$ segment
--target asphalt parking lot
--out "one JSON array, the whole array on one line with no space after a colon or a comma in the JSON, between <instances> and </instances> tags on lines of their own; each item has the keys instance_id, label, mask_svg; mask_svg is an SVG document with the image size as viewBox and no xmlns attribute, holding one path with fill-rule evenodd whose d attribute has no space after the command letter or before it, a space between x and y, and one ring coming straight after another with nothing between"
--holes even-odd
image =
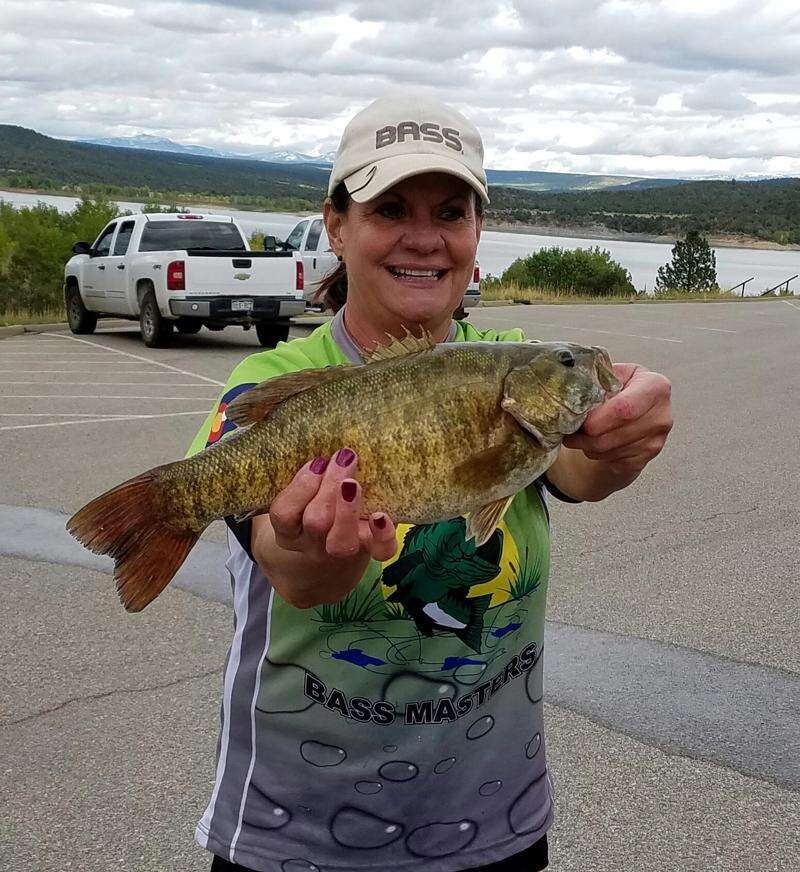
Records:
<instances>
[{"instance_id":1,"label":"asphalt parking lot","mask_svg":"<svg viewBox=\"0 0 800 872\"><path fill-rule=\"evenodd\" d=\"M552 870L795 870L800 868L800 630L800 573L797 442L800 425L800 302L777 300L744 304L496 307L471 311L470 320L479 327L523 326L528 336L606 345L615 360L638 362L671 378L676 424L665 451L631 488L596 505L554 505L546 684L548 751L558 793L557 821L551 835ZM234 364L258 348L254 335L236 329L177 338L172 349L145 349L133 327L102 328L92 337L76 337L61 331L0 340L0 561L6 580L2 602L0 738L5 751L0 806L0 856L8 869L204 870L208 856L193 844L193 829L211 790L222 668L232 621L214 563L221 552L221 526L209 528L203 559L141 616L129 616L119 608L105 564L68 547L60 533L65 517L99 492L145 469L182 456Z\"/></svg>"}]
</instances>

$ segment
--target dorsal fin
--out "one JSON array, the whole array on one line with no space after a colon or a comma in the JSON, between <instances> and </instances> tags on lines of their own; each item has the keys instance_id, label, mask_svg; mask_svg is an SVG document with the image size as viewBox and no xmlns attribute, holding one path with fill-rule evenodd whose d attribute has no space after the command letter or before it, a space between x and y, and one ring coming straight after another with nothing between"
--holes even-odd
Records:
<instances>
[{"instance_id":1,"label":"dorsal fin","mask_svg":"<svg viewBox=\"0 0 800 872\"><path fill-rule=\"evenodd\" d=\"M387 333L390 341L388 345L378 345L366 355L366 363L391 359L414 353L434 349L437 344L429 332L423 328L422 333L419 337L412 334L408 328L404 327L406 334L401 340Z\"/></svg>"},{"instance_id":2,"label":"dorsal fin","mask_svg":"<svg viewBox=\"0 0 800 872\"><path fill-rule=\"evenodd\" d=\"M341 378L344 372L352 368L349 364L304 370L275 377L259 384L236 397L225 409L225 417L238 426L246 426L263 419L270 412L288 398L316 386Z\"/></svg>"}]
</instances>

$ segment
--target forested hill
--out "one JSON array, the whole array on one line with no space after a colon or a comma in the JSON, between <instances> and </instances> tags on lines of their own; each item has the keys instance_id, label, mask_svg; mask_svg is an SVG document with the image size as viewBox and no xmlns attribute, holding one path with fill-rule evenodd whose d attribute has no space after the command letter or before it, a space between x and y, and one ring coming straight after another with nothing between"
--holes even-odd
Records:
<instances>
[{"instance_id":1,"label":"forested hill","mask_svg":"<svg viewBox=\"0 0 800 872\"><path fill-rule=\"evenodd\" d=\"M276 164L254 160L238 160L131 149L125 149L54 139L21 127L0 125L0 187L15 187L48 190L68 189L133 199L170 195L207 195L213 198L236 197L237 204L292 209L315 209L322 203L329 171L309 164Z\"/></svg>"},{"instance_id":2,"label":"forested hill","mask_svg":"<svg viewBox=\"0 0 800 872\"><path fill-rule=\"evenodd\" d=\"M305 163L288 164L112 147L54 139L21 127L0 125L0 188L24 188L140 201L156 199L162 202L218 202L233 207L295 212L320 209L327 185L329 167ZM675 236L693 228L710 235L742 235L784 243L800 243L800 179L779 179L755 182L727 181L695 181L669 185L667 180L648 180L600 190L541 192L491 184L488 218L491 223L509 222L562 228L603 226L618 231ZM520 182L511 171L496 171L506 185Z\"/></svg>"},{"instance_id":3,"label":"forested hill","mask_svg":"<svg viewBox=\"0 0 800 872\"><path fill-rule=\"evenodd\" d=\"M785 178L760 181L693 181L659 188L637 189L633 186L577 193L536 193L505 188L493 190L489 216L496 222L507 221L560 227L601 225L617 231L664 235L677 235L694 228L708 235L744 235L786 244L800 244L800 178Z\"/></svg>"}]
</instances>

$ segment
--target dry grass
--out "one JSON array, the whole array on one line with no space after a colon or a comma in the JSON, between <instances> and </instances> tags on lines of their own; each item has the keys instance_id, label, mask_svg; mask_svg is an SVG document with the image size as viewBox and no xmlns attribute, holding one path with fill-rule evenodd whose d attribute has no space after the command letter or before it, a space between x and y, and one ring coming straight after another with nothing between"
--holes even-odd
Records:
<instances>
[{"instance_id":1,"label":"dry grass","mask_svg":"<svg viewBox=\"0 0 800 872\"><path fill-rule=\"evenodd\" d=\"M585 303L592 304L654 303L665 301L702 302L729 301L734 302L779 299L778 297L740 296L740 294L723 291L703 293L690 293L677 290L656 296L652 294L639 294L627 296L593 296L575 292L574 289L555 289L543 286L525 288L513 283L491 283L481 284L481 298L485 301L506 301L522 303L575 304Z\"/></svg>"},{"instance_id":2,"label":"dry grass","mask_svg":"<svg viewBox=\"0 0 800 872\"><path fill-rule=\"evenodd\" d=\"M10 310L0 314L0 326L25 325L33 324L62 323L66 321L66 315L63 305L49 309L42 313L33 313L29 311L20 309Z\"/></svg>"}]
</instances>

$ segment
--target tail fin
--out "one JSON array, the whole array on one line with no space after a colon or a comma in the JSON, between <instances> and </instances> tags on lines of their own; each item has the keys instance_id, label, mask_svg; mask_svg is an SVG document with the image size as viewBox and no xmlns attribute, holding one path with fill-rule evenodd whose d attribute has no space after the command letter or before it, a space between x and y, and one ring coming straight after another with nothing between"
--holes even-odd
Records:
<instances>
[{"instance_id":1,"label":"tail fin","mask_svg":"<svg viewBox=\"0 0 800 872\"><path fill-rule=\"evenodd\" d=\"M157 470L150 470L120 485L91 501L68 520L66 529L87 548L96 553L108 555L115 559L115 577L117 591L126 610L139 612L156 597L171 580L199 538L199 534L189 528L175 528L159 513L157 497Z\"/></svg>"}]
</instances>

